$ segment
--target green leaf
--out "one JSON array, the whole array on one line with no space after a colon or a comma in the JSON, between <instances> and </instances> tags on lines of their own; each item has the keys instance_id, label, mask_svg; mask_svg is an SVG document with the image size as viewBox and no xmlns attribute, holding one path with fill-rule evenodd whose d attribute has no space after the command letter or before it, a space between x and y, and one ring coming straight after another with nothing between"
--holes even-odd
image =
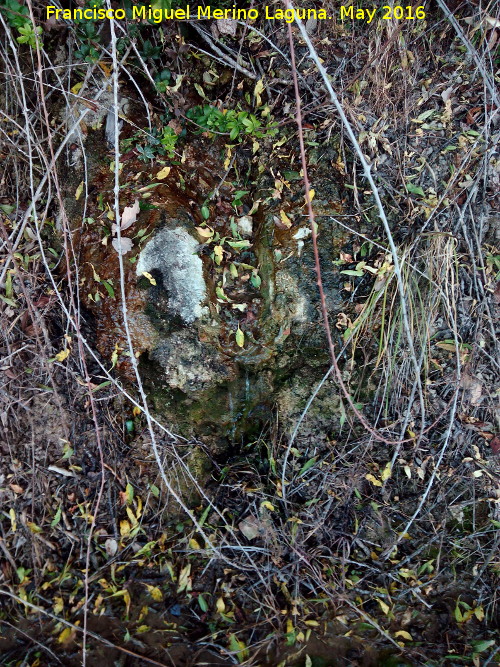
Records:
<instances>
[{"instance_id":1,"label":"green leaf","mask_svg":"<svg viewBox=\"0 0 500 667\"><path fill-rule=\"evenodd\" d=\"M476 641L472 642L473 648L474 653L476 654L481 653L487 650L496 644L494 640L478 640L480 641Z\"/></svg>"},{"instance_id":2,"label":"green leaf","mask_svg":"<svg viewBox=\"0 0 500 667\"><path fill-rule=\"evenodd\" d=\"M363 276L364 274L364 272L359 270L344 270L339 273L351 276Z\"/></svg>"},{"instance_id":3,"label":"green leaf","mask_svg":"<svg viewBox=\"0 0 500 667\"><path fill-rule=\"evenodd\" d=\"M420 186L416 186L411 183L406 183L406 187L409 193L415 194L419 195L423 197L425 196L425 192L423 190Z\"/></svg>"},{"instance_id":4,"label":"green leaf","mask_svg":"<svg viewBox=\"0 0 500 667\"><path fill-rule=\"evenodd\" d=\"M130 504L133 502L134 496L134 490L133 486L129 483L127 483L126 488L127 503Z\"/></svg>"},{"instance_id":5,"label":"green leaf","mask_svg":"<svg viewBox=\"0 0 500 667\"><path fill-rule=\"evenodd\" d=\"M250 241L246 240L242 240L240 241L227 241L227 244L233 248L238 249L250 247L251 245Z\"/></svg>"},{"instance_id":6,"label":"green leaf","mask_svg":"<svg viewBox=\"0 0 500 667\"><path fill-rule=\"evenodd\" d=\"M204 524L208 516L212 506L209 504L201 516L199 521L199 525L201 528Z\"/></svg>"},{"instance_id":7,"label":"green leaf","mask_svg":"<svg viewBox=\"0 0 500 667\"><path fill-rule=\"evenodd\" d=\"M202 217L206 220L208 220L210 216L210 211L208 207L208 206L205 205L201 207L201 213Z\"/></svg>"},{"instance_id":8,"label":"green leaf","mask_svg":"<svg viewBox=\"0 0 500 667\"><path fill-rule=\"evenodd\" d=\"M249 653L244 642L238 640L235 634L231 634L229 638L229 647L231 651L236 653L236 657L240 663L247 659L249 657Z\"/></svg>"},{"instance_id":9,"label":"green leaf","mask_svg":"<svg viewBox=\"0 0 500 667\"><path fill-rule=\"evenodd\" d=\"M221 287L217 286L216 289L216 294L218 298L223 300L225 301L229 301L228 297L226 295Z\"/></svg>"},{"instance_id":10,"label":"green leaf","mask_svg":"<svg viewBox=\"0 0 500 667\"><path fill-rule=\"evenodd\" d=\"M111 298L114 298L115 296L114 288L113 287L108 281L102 280L102 283L106 290L108 294Z\"/></svg>"},{"instance_id":11,"label":"green leaf","mask_svg":"<svg viewBox=\"0 0 500 667\"><path fill-rule=\"evenodd\" d=\"M259 275L255 273L254 275L253 273L250 280L253 286L258 289L261 285L261 279Z\"/></svg>"},{"instance_id":12,"label":"green leaf","mask_svg":"<svg viewBox=\"0 0 500 667\"><path fill-rule=\"evenodd\" d=\"M50 525L52 529L53 528L56 527L60 521L62 513L62 506L60 505L56 512L56 513Z\"/></svg>"},{"instance_id":13,"label":"green leaf","mask_svg":"<svg viewBox=\"0 0 500 667\"><path fill-rule=\"evenodd\" d=\"M198 603L200 607L200 608L203 612L207 612L208 610L208 605L206 601L203 596L202 594L198 595Z\"/></svg>"},{"instance_id":14,"label":"green leaf","mask_svg":"<svg viewBox=\"0 0 500 667\"><path fill-rule=\"evenodd\" d=\"M97 386L93 388L92 387L92 392L95 392L110 385L111 383L112 382L108 380L103 382Z\"/></svg>"},{"instance_id":15,"label":"green leaf","mask_svg":"<svg viewBox=\"0 0 500 667\"><path fill-rule=\"evenodd\" d=\"M300 477L308 470L315 465L317 458L318 457L315 457L310 459L304 464L299 473L299 477Z\"/></svg>"}]
</instances>

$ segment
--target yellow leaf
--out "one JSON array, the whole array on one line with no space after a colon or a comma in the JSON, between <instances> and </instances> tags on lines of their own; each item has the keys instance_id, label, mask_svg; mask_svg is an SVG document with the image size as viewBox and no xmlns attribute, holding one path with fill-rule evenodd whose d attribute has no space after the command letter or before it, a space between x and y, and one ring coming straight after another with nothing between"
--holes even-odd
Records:
<instances>
[{"instance_id":1,"label":"yellow leaf","mask_svg":"<svg viewBox=\"0 0 500 667\"><path fill-rule=\"evenodd\" d=\"M73 637L76 631L73 628L67 627L61 633L58 638L58 642L62 644L68 643Z\"/></svg>"},{"instance_id":2,"label":"yellow leaf","mask_svg":"<svg viewBox=\"0 0 500 667\"><path fill-rule=\"evenodd\" d=\"M160 170L156 175L156 179L161 180L167 178L171 170L171 167L167 166Z\"/></svg>"},{"instance_id":3,"label":"yellow leaf","mask_svg":"<svg viewBox=\"0 0 500 667\"><path fill-rule=\"evenodd\" d=\"M32 522L27 522L26 524L30 531L34 534L38 534L43 532L42 528Z\"/></svg>"},{"instance_id":4,"label":"yellow leaf","mask_svg":"<svg viewBox=\"0 0 500 667\"><path fill-rule=\"evenodd\" d=\"M134 527L138 525L138 522L135 516L130 507L126 507L126 512L128 516L132 526L134 526Z\"/></svg>"},{"instance_id":5,"label":"yellow leaf","mask_svg":"<svg viewBox=\"0 0 500 667\"><path fill-rule=\"evenodd\" d=\"M201 548L201 547L197 540L193 538L192 537L189 541L189 547L195 550L200 550Z\"/></svg>"},{"instance_id":6,"label":"yellow leaf","mask_svg":"<svg viewBox=\"0 0 500 667\"><path fill-rule=\"evenodd\" d=\"M305 625L312 627L319 627L319 622L314 620L306 620L305 623Z\"/></svg>"},{"instance_id":7,"label":"yellow leaf","mask_svg":"<svg viewBox=\"0 0 500 667\"><path fill-rule=\"evenodd\" d=\"M126 536L130 533L131 529L130 523L126 520L122 520L121 522L120 520L120 534L122 537Z\"/></svg>"},{"instance_id":8,"label":"yellow leaf","mask_svg":"<svg viewBox=\"0 0 500 667\"><path fill-rule=\"evenodd\" d=\"M102 70L106 77L106 78L110 78L112 71L112 70L107 64L102 61L99 61L98 64Z\"/></svg>"},{"instance_id":9,"label":"yellow leaf","mask_svg":"<svg viewBox=\"0 0 500 667\"><path fill-rule=\"evenodd\" d=\"M218 613L224 613L226 608L225 605L224 601L222 597L221 597L217 599L216 604L216 609Z\"/></svg>"},{"instance_id":10,"label":"yellow leaf","mask_svg":"<svg viewBox=\"0 0 500 667\"><path fill-rule=\"evenodd\" d=\"M256 99L256 106L261 106L262 102L261 97L261 93L262 93L264 89L264 85L262 79L261 79L257 81L257 82L254 89L254 96Z\"/></svg>"},{"instance_id":11,"label":"yellow leaf","mask_svg":"<svg viewBox=\"0 0 500 667\"><path fill-rule=\"evenodd\" d=\"M369 481L370 481L373 485L378 487L382 487L382 482L375 477L371 474L368 474L364 477Z\"/></svg>"},{"instance_id":12,"label":"yellow leaf","mask_svg":"<svg viewBox=\"0 0 500 667\"><path fill-rule=\"evenodd\" d=\"M270 511L274 511L275 509L273 505L268 501L265 501L260 504L261 508L265 508L269 510Z\"/></svg>"},{"instance_id":13,"label":"yellow leaf","mask_svg":"<svg viewBox=\"0 0 500 667\"><path fill-rule=\"evenodd\" d=\"M314 189L310 189L309 192L309 200L312 202L314 198L315 194L315 190ZM307 198L305 198L306 200L306 204L307 202Z\"/></svg>"},{"instance_id":14,"label":"yellow leaf","mask_svg":"<svg viewBox=\"0 0 500 667\"><path fill-rule=\"evenodd\" d=\"M242 332L239 326L236 332L235 337L237 345L241 348L244 346L244 335L243 330Z\"/></svg>"},{"instance_id":15,"label":"yellow leaf","mask_svg":"<svg viewBox=\"0 0 500 667\"><path fill-rule=\"evenodd\" d=\"M212 237L214 233L213 229L209 227L205 228L201 227L197 227L195 228L197 232L202 239L208 239Z\"/></svg>"},{"instance_id":16,"label":"yellow leaf","mask_svg":"<svg viewBox=\"0 0 500 667\"><path fill-rule=\"evenodd\" d=\"M384 482L391 477L392 472L391 463L392 462L388 462L382 472L381 477L382 482Z\"/></svg>"},{"instance_id":17,"label":"yellow leaf","mask_svg":"<svg viewBox=\"0 0 500 667\"><path fill-rule=\"evenodd\" d=\"M77 188L75 192L75 200L79 201L78 200L80 197L83 191L84 183L84 181L81 181Z\"/></svg>"},{"instance_id":18,"label":"yellow leaf","mask_svg":"<svg viewBox=\"0 0 500 667\"><path fill-rule=\"evenodd\" d=\"M410 633L406 631L401 630L396 632L395 635L396 638L400 637L409 641L413 641L413 639Z\"/></svg>"},{"instance_id":19,"label":"yellow leaf","mask_svg":"<svg viewBox=\"0 0 500 667\"><path fill-rule=\"evenodd\" d=\"M77 83L70 89L72 93L76 95L80 91L82 87L84 82L82 81Z\"/></svg>"},{"instance_id":20,"label":"yellow leaf","mask_svg":"<svg viewBox=\"0 0 500 667\"><path fill-rule=\"evenodd\" d=\"M141 517L142 513L143 505L142 501L140 497L137 497L136 499L137 505L136 514L136 518L139 519Z\"/></svg>"},{"instance_id":21,"label":"yellow leaf","mask_svg":"<svg viewBox=\"0 0 500 667\"><path fill-rule=\"evenodd\" d=\"M157 283L155 279L153 277L149 272L144 271L143 273L142 271L142 275L148 279L151 285L155 286Z\"/></svg>"},{"instance_id":22,"label":"yellow leaf","mask_svg":"<svg viewBox=\"0 0 500 667\"><path fill-rule=\"evenodd\" d=\"M390 610L390 608L384 601L379 598L377 598L377 601L381 608L384 614L388 614Z\"/></svg>"},{"instance_id":23,"label":"yellow leaf","mask_svg":"<svg viewBox=\"0 0 500 667\"><path fill-rule=\"evenodd\" d=\"M231 149L232 147L228 145L226 145L227 151L226 158L223 165L225 170L227 170L229 167L231 160L231 156L232 152Z\"/></svg>"},{"instance_id":24,"label":"yellow leaf","mask_svg":"<svg viewBox=\"0 0 500 667\"><path fill-rule=\"evenodd\" d=\"M70 352L69 348L65 348L67 349L63 350L55 355L55 359L60 362L64 361L70 354Z\"/></svg>"},{"instance_id":25,"label":"yellow leaf","mask_svg":"<svg viewBox=\"0 0 500 667\"><path fill-rule=\"evenodd\" d=\"M115 367L118 360L118 344L115 344L115 346L114 351L113 351L111 356L112 368L114 368Z\"/></svg>"},{"instance_id":26,"label":"yellow leaf","mask_svg":"<svg viewBox=\"0 0 500 667\"><path fill-rule=\"evenodd\" d=\"M135 417L140 415L142 411L140 407L134 405L132 413L134 417Z\"/></svg>"},{"instance_id":27,"label":"yellow leaf","mask_svg":"<svg viewBox=\"0 0 500 667\"><path fill-rule=\"evenodd\" d=\"M58 596L57 595L54 599L54 604L53 609L55 614L58 615L63 611L64 607L64 602L62 597Z\"/></svg>"},{"instance_id":28,"label":"yellow leaf","mask_svg":"<svg viewBox=\"0 0 500 667\"><path fill-rule=\"evenodd\" d=\"M123 590L123 597L126 607L126 612L127 616L128 616L130 609L131 602L131 598L130 594L128 590Z\"/></svg>"},{"instance_id":29,"label":"yellow leaf","mask_svg":"<svg viewBox=\"0 0 500 667\"><path fill-rule=\"evenodd\" d=\"M190 574L191 570L191 564L187 564L181 571L179 577L179 581L177 591L179 593L185 590L187 591L191 590Z\"/></svg>"},{"instance_id":30,"label":"yellow leaf","mask_svg":"<svg viewBox=\"0 0 500 667\"><path fill-rule=\"evenodd\" d=\"M9 511L9 515L11 522L11 527L13 532L16 532L17 528L16 515L15 511L12 507Z\"/></svg>"},{"instance_id":31,"label":"yellow leaf","mask_svg":"<svg viewBox=\"0 0 500 667\"><path fill-rule=\"evenodd\" d=\"M151 585L147 585L148 592L155 601L159 602L163 600L163 595L160 589L157 587Z\"/></svg>"},{"instance_id":32,"label":"yellow leaf","mask_svg":"<svg viewBox=\"0 0 500 667\"><path fill-rule=\"evenodd\" d=\"M221 245L216 245L214 248L215 261L217 265L220 265L222 261L223 255L223 249Z\"/></svg>"},{"instance_id":33,"label":"yellow leaf","mask_svg":"<svg viewBox=\"0 0 500 667\"><path fill-rule=\"evenodd\" d=\"M475 608L473 612L477 619L480 622L484 620L485 616L484 610L482 606L478 606L480 607Z\"/></svg>"},{"instance_id":34,"label":"yellow leaf","mask_svg":"<svg viewBox=\"0 0 500 667\"><path fill-rule=\"evenodd\" d=\"M290 228L292 224L292 222L285 212L282 210L280 210L280 217L282 224L288 228Z\"/></svg>"}]
</instances>

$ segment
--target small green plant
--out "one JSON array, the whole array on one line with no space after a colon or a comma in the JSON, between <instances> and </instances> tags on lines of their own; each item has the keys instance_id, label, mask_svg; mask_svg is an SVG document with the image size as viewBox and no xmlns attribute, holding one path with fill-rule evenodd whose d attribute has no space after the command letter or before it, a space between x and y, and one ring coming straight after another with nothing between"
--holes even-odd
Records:
<instances>
[{"instance_id":1,"label":"small green plant","mask_svg":"<svg viewBox=\"0 0 500 667\"><path fill-rule=\"evenodd\" d=\"M75 51L74 55L77 59L87 63L92 64L98 61L100 57L99 49L95 47L100 43L100 36L96 22L85 19L74 18L74 22L76 27L76 35L80 43L79 48ZM88 0L84 5L84 9L98 9L102 8L104 4L103 0Z\"/></svg>"},{"instance_id":2,"label":"small green plant","mask_svg":"<svg viewBox=\"0 0 500 667\"><path fill-rule=\"evenodd\" d=\"M81 60L90 64L97 62L99 59L99 52L92 45L88 44L82 44L78 50L74 54L77 59Z\"/></svg>"},{"instance_id":3,"label":"small green plant","mask_svg":"<svg viewBox=\"0 0 500 667\"><path fill-rule=\"evenodd\" d=\"M38 26L35 27L29 22L22 26L18 28L20 35L17 39L17 42L21 44L24 43L28 44L32 48L36 48L37 44L41 46L40 36L42 32L42 28Z\"/></svg>"},{"instance_id":4,"label":"small green plant","mask_svg":"<svg viewBox=\"0 0 500 667\"><path fill-rule=\"evenodd\" d=\"M156 90L161 93L165 93L167 89L170 84L171 78L171 72L167 69L165 69L155 76L155 82Z\"/></svg>"},{"instance_id":5,"label":"small green plant","mask_svg":"<svg viewBox=\"0 0 500 667\"><path fill-rule=\"evenodd\" d=\"M2 0L0 6L0 11L6 20L10 27L17 29L20 35L16 38L18 43L22 44L27 43L31 48L42 47L40 36L42 32L42 27L32 25L30 20L28 8L15 0Z\"/></svg>"},{"instance_id":6,"label":"small green plant","mask_svg":"<svg viewBox=\"0 0 500 667\"><path fill-rule=\"evenodd\" d=\"M140 133L136 133L130 138L122 142L122 150L126 150L132 147L136 150L141 161L147 162L156 158L167 155L170 159L174 157L176 144L179 138L175 131L170 126L165 126L159 131L155 128L150 134Z\"/></svg>"},{"instance_id":7,"label":"small green plant","mask_svg":"<svg viewBox=\"0 0 500 667\"><path fill-rule=\"evenodd\" d=\"M187 117L205 131L211 131L224 134L228 134L231 141L241 141L245 135L258 139L275 135L277 132L276 124L272 122L265 124L254 114L247 111L237 110L222 110L210 105L205 105L192 107L187 113Z\"/></svg>"},{"instance_id":8,"label":"small green plant","mask_svg":"<svg viewBox=\"0 0 500 667\"><path fill-rule=\"evenodd\" d=\"M161 135L160 142L164 150L170 158L173 158L175 154L175 146L178 140L178 136L174 130L168 126L163 128Z\"/></svg>"}]
</instances>

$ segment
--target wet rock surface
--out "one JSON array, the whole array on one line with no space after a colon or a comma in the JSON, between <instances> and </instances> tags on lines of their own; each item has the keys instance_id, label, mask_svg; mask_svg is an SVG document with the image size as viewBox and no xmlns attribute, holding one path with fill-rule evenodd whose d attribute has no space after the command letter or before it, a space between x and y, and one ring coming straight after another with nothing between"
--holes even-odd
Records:
<instances>
[{"instance_id":1,"label":"wet rock surface","mask_svg":"<svg viewBox=\"0 0 500 667\"><path fill-rule=\"evenodd\" d=\"M132 240L132 250L123 256L127 314L135 355L155 410L168 419L173 429L186 436L210 437L217 448L242 436L258 432L277 408L282 427L290 434L313 389L328 368L328 357L321 320L311 240L300 183L288 194L275 193L274 180L264 167L259 169L250 196L257 204L251 209L230 204L235 187L228 181L221 183L217 174L223 174L224 147L211 139L197 138L187 144L180 162L173 161L169 178L155 183L154 178L164 163L152 166L139 162L133 153L124 155L120 182L124 184L120 210L138 198L142 208L132 228L122 233ZM113 201L113 175L109 167L112 156L101 153L105 143L96 139L105 131L100 127L89 134L89 145L101 146L86 177L89 194L85 222L81 217L81 206L72 201L75 245L80 248L79 262L84 302L93 317L99 351L106 359L117 353L116 369L124 378L133 381L123 323L118 256L110 241ZM347 238L331 217L342 209L339 192L326 161L324 179L316 177L316 207L320 220L319 248L324 270L323 279L329 308L332 313L340 312L343 281L332 263ZM321 432L327 437L339 420L339 401L331 382L321 390L318 407L307 415L304 434ZM208 200L211 214L206 224L200 214L201 205ZM287 226L278 223L283 209L291 223ZM235 337L238 330L243 334L243 345ZM73 183L85 177L84 173L73 176ZM214 232L209 240L200 229ZM246 154L238 158L249 167Z\"/></svg>"}]
</instances>

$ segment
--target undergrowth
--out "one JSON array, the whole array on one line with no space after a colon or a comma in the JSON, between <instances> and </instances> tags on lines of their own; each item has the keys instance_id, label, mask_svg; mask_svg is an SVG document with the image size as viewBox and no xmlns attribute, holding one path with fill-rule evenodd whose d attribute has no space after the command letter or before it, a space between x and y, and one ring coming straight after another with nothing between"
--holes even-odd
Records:
<instances>
[{"instance_id":1,"label":"undergrowth","mask_svg":"<svg viewBox=\"0 0 500 667\"><path fill-rule=\"evenodd\" d=\"M2 665L70 664L122 658L136 664L215 660L214 664L311 665L336 653L344 664L389 664L394 658L421 665L494 664L498 659L498 429L498 343L495 326L500 266L493 228L498 169L495 136L498 110L482 86L497 76L498 16L494 7L466 7L457 14L466 42L438 9L417 25L379 22L371 28L337 22L308 27L372 171L392 225L400 276L356 157L298 33L295 40L307 155L315 190L315 169L327 148L336 152L327 169L343 182L342 207L311 201L327 218L346 231L346 243L322 270L334 273L343 302L331 315L346 397L329 365L292 430L271 419L258 438L238 438L228 454L214 456L202 438L183 438L150 409L138 377L125 379L116 372L118 353L133 359L135 350L115 347L108 358L97 351L93 319L82 306L86 288L76 257L81 249L71 221L78 206L83 225L107 228L95 243L113 243L113 201L109 191L89 191L85 180L68 194L65 184L76 147L86 165L95 158L84 142L104 129L84 122L103 100L113 109L113 71L119 71L119 89L140 108L132 120L115 108L122 130L118 163L103 142L100 157L108 174L125 172L127 159L152 172L149 183L140 190L142 211L153 211L156 199L147 194L173 171L181 186L187 147L200 141L219 150L224 168L220 186L192 194L202 248L218 281L220 309L228 306L227 285L244 276L258 294L266 275L262 267L241 258L251 242L241 236L235 221L254 213L256 181L268 171L269 205L280 201L275 234L286 233L295 221L287 204L304 200L286 26L236 25L234 35L185 24L115 23L116 41L110 40L109 23L68 21L57 29L43 21L43 6L26 4L3 0L0 9L3 31L0 52L7 83L0 93L2 159L0 305L2 315L1 580ZM306 429L313 404L334 379L340 426L313 435ZM124 274L109 280L104 267L93 267L93 289L100 303L119 298ZM242 308L230 335L239 349L249 345ZM386 441L377 440L356 419L350 401ZM213 224L219 210L229 219L230 234L220 235ZM152 231L144 227L133 240L138 249Z\"/></svg>"}]
</instances>

